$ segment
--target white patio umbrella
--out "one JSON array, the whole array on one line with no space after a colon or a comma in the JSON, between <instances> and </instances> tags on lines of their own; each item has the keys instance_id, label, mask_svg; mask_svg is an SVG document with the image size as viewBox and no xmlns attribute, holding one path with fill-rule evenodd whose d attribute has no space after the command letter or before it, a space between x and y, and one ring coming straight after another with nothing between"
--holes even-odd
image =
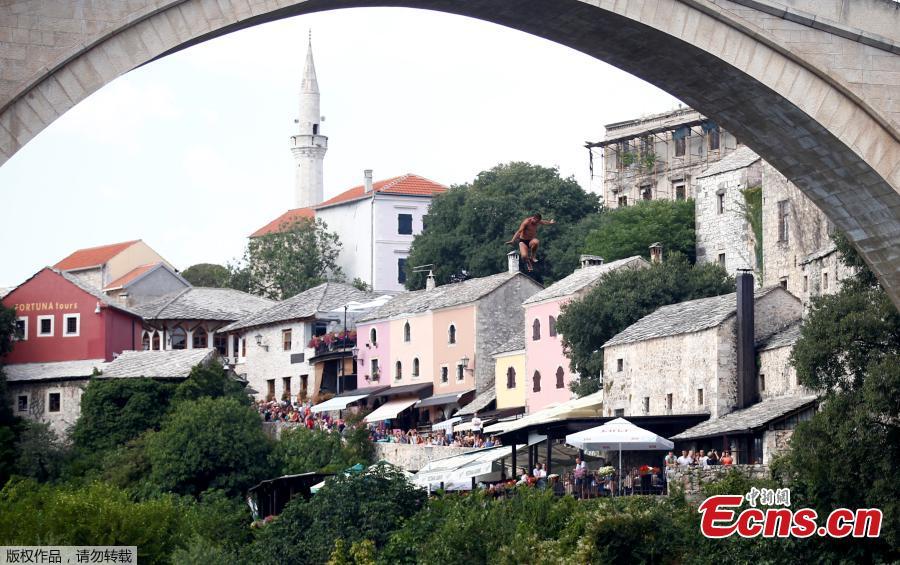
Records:
<instances>
[{"instance_id":1,"label":"white patio umbrella","mask_svg":"<svg viewBox=\"0 0 900 565\"><path fill-rule=\"evenodd\" d=\"M574 447L588 451L610 451L618 449L619 453L619 483L621 492L622 462L622 451L663 450L674 449L674 442L635 425L623 418L617 418L600 426L572 434L566 435L566 443Z\"/></svg>"}]
</instances>

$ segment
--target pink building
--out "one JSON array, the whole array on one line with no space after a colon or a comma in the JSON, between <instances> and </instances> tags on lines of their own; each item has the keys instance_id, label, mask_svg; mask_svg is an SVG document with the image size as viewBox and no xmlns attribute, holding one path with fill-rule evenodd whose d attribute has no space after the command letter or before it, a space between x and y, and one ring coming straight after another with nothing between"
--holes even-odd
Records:
<instances>
[{"instance_id":1,"label":"pink building","mask_svg":"<svg viewBox=\"0 0 900 565\"><path fill-rule=\"evenodd\" d=\"M524 301L526 366L524 378L526 389L526 409L529 414L552 405L570 400L572 396L569 385L577 375L572 373L568 359L564 354L560 336L556 330L556 321L563 305L569 301L583 296L607 274L615 270L645 268L650 264L638 255L605 264L600 256L582 255L580 268L568 276Z\"/></svg>"}]
</instances>

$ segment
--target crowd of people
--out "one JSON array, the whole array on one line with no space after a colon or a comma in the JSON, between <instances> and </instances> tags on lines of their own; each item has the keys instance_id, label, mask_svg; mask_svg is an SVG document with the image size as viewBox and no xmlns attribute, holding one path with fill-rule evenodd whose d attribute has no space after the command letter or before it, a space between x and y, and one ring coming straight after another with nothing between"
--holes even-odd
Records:
<instances>
[{"instance_id":1,"label":"crowd of people","mask_svg":"<svg viewBox=\"0 0 900 565\"><path fill-rule=\"evenodd\" d=\"M391 428L382 422L370 425L370 436L374 442L438 446L484 448L497 447L501 445L500 439L494 436L487 436L473 431L463 432L457 432L441 430L436 430L429 432L420 432L415 429L405 430L397 428Z\"/></svg>"},{"instance_id":2,"label":"crowd of people","mask_svg":"<svg viewBox=\"0 0 900 565\"><path fill-rule=\"evenodd\" d=\"M307 402L303 403L284 401L267 401L261 400L256 403L258 412L265 422L276 422L302 425L311 430L334 431L342 433L347 425L343 418L333 418L326 412L316 413L312 411L312 403Z\"/></svg>"},{"instance_id":3,"label":"crowd of people","mask_svg":"<svg viewBox=\"0 0 900 565\"><path fill-rule=\"evenodd\" d=\"M697 451L691 450L682 450L681 455L677 457L670 450L664 459L664 465L667 470L679 467L699 466L703 468L718 465L733 465L735 462L730 451L725 451L720 455L717 450L713 449L708 452L701 450Z\"/></svg>"}]
</instances>

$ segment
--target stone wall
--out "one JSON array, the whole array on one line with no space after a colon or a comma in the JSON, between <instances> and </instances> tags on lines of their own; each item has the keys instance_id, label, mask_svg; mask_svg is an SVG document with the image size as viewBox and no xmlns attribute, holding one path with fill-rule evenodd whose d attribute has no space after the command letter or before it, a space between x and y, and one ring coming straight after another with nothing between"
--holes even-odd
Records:
<instances>
[{"instance_id":1,"label":"stone wall","mask_svg":"<svg viewBox=\"0 0 900 565\"><path fill-rule=\"evenodd\" d=\"M723 478L731 471L735 471L750 479L757 480L762 480L770 478L770 473L767 465L736 465L724 466L719 465L706 468L699 467L679 467L668 477L669 493L672 494L676 486L678 491L683 491L687 499L696 501L702 498L702 486L714 482ZM733 493L737 495L746 493Z\"/></svg>"},{"instance_id":2,"label":"stone wall","mask_svg":"<svg viewBox=\"0 0 900 565\"><path fill-rule=\"evenodd\" d=\"M414 445L391 443L375 443L375 461L384 460L407 471L414 472L422 468L431 461L459 455L473 451L473 448L442 446Z\"/></svg>"},{"instance_id":3,"label":"stone wall","mask_svg":"<svg viewBox=\"0 0 900 565\"><path fill-rule=\"evenodd\" d=\"M791 394L807 395L812 393L798 384L795 368L790 364L790 356L793 346L788 344L787 346L764 350L759 352L759 374L765 376L765 387L760 389L760 395L762 399L774 398Z\"/></svg>"},{"instance_id":4,"label":"stone wall","mask_svg":"<svg viewBox=\"0 0 900 565\"><path fill-rule=\"evenodd\" d=\"M8 388L11 405L15 415L32 421L48 423L60 439L67 439L69 428L74 425L80 414L80 407L81 397L89 379L75 379L77 380L58 381L8 382ZM60 393L60 410L56 412L49 412L49 393ZM18 411L18 402L19 396L27 396L27 411Z\"/></svg>"}]
</instances>

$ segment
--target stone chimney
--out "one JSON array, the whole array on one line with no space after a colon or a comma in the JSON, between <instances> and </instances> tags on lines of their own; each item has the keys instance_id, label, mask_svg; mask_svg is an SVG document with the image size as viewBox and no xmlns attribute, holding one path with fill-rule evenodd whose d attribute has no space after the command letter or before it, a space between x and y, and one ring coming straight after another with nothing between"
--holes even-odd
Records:
<instances>
[{"instance_id":1,"label":"stone chimney","mask_svg":"<svg viewBox=\"0 0 900 565\"><path fill-rule=\"evenodd\" d=\"M364 185L366 194L371 193L373 189L373 169L365 169L364 172Z\"/></svg>"},{"instance_id":2,"label":"stone chimney","mask_svg":"<svg viewBox=\"0 0 900 565\"><path fill-rule=\"evenodd\" d=\"M425 289L428 290L433 290L436 286L435 278L433 274L433 271L429 270L428 277L427 275Z\"/></svg>"},{"instance_id":3,"label":"stone chimney","mask_svg":"<svg viewBox=\"0 0 900 565\"><path fill-rule=\"evenodd\" d=\"M737 363L737 409L746 408L758 401L758 391L755 349L754 322L754 277L751 270L741 268L738 272L736 279L737 292L736 327L737 341L736 345Z\"/></svg>"},{"instance_id":4,"label":"stone chimney","mask_svg":"<svg viewBox=\"0 0 900 565\"><path fill-rule=\"evenodd\" d=\"M508 263L508 272L515 273L520 271L520 256L518 250L514 250L507 253Z\"/></svg>"},{"instance_id":5,"label":"stone chimney","mask_svg":"<svg viewBox=\"0 0 900 565\"><path fill-rule=\"evenodd\" d=\"M650 245L650 253L651 263L662 263L662 256L663 248L661 242L657 242Z\"/></svg>"},{"instance_id":6,"label":"stone chimney","mask_svg":"<svg viewBox=\"0 0 900 565\"><path fill-rule=\"evenodd\" d=\"M580 257L580 267L583 268L590 266L595 266L604 264L604 259L602 257L595 255L591 255L581 254Z\"/></svg>"}]
</instances>

